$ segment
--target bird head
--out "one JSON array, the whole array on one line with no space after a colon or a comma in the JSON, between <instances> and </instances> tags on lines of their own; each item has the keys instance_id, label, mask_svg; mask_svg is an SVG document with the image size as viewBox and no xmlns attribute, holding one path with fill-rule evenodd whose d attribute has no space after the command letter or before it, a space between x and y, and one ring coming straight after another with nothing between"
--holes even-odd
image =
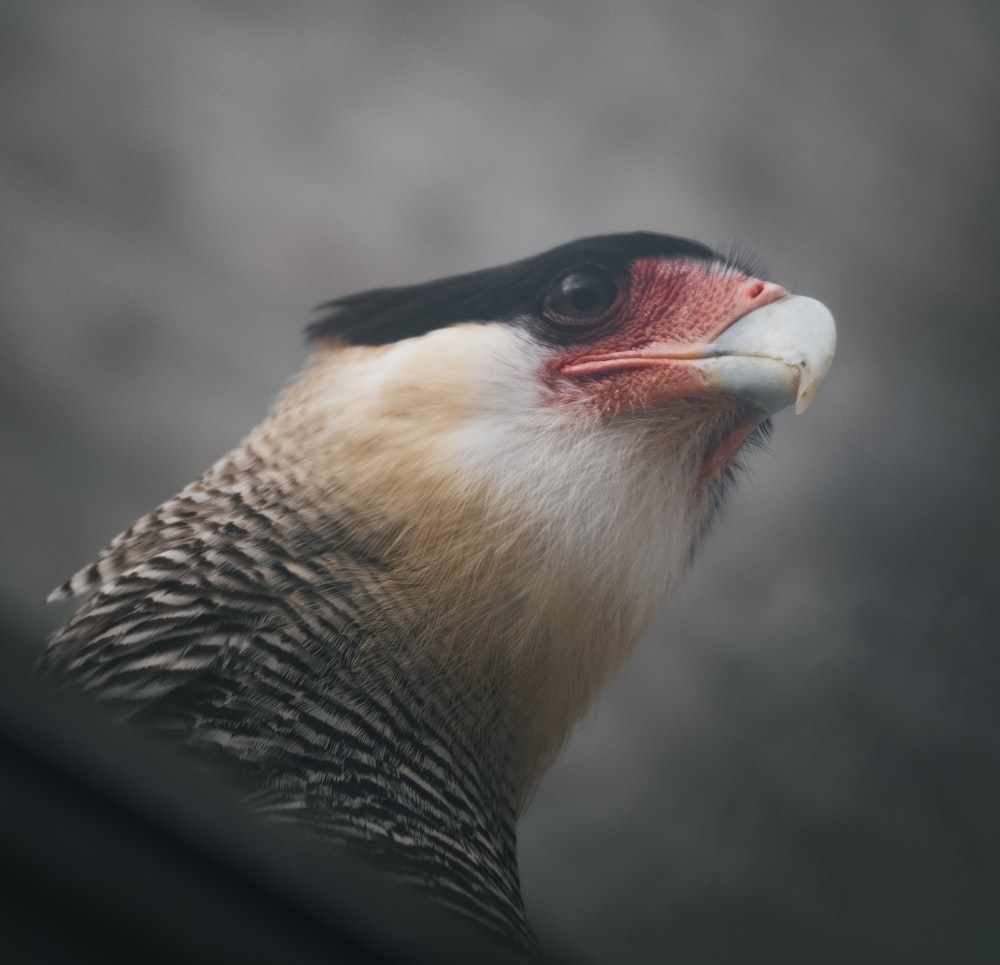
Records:
<instances>
[{"instance_id":1,"label":"bird head","mask_svg":"<svg viewBox=\"0 0 1000 965\"><path fill-rule=\"evenodd\" d=\"M506 375L521 383L527 374L532 382L529 405L556 410L569 421L596 426L657 418L667 425L696 405L703 430L713 422L729 423L737 413L741 427L719 447L712 431L694 434L709 443L700 477L709 479L732 460L749 431L768 416L794 402L799 413L810 403L832 360L836 332L829 312L815 300L790 295L784 287L760 278L737 258L728 258L696 242L670 236L641 232L583 239L509 265L413 286L379 290L338 299L325 305L326 314L308 328L312 342L321 345L382 347L403 342L411 352L412 377L437 385L440 366L449 364L454 351L462 353L475 378L466 396L484 403ZM474 357L486 353L497 366L494 374L481 370ZM496 398L501 416L511 416L511 406ZM669 446L660 447L664 458L676 456ZM423 354L410 341L424 339ZM444 337L427 338L446 329Z\"/></svg>"},{"instance_id":2,"label":"bird head","mask_svg":"<svg viewBox=\"0 0 1000 965\"><path fill-rule=\"evenodd\" d=\"M586 238L509 265L412 286L377 290L332 301L309 329L313 362L264 428L270 444L299 466L314 507L348 507L378 534L393 577L400 626L422 626L409 637L432 640L437 663L480 679L505 680L506 693L542 748L534 756L544 762L649 624L652 614L684 570L718 503L740 449L770 415L792 403L801 411L813 397L832 359L836 335L831 315L821 304L761 278L746 265L692 241L650 232Z\"/></svg>"}]
</instances>

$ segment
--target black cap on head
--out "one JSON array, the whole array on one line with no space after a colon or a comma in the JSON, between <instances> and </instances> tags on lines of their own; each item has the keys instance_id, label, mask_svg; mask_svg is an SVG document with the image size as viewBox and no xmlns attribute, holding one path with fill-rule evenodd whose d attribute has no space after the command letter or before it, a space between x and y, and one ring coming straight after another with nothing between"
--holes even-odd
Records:
<instances>
[{"instance_id":1,"label":"black cap on head","mask_svg":"<svg viewBox=\"0 0 1000 965\"><path fill-rule=\"evenodd\" d=\"M588 237L509 264L409 286L386 288L338 298L319 307L326 313L308 326L307 334L310 341L332 336L352 345L383 345L458 323L508 321L538 314L553 278L580 265L597 265L611 272L627 276L629 264L642 257L680 258L708 262L733 262L704 245L678 237L648 232L636 232Z\"/></svg>"}]
</instances>

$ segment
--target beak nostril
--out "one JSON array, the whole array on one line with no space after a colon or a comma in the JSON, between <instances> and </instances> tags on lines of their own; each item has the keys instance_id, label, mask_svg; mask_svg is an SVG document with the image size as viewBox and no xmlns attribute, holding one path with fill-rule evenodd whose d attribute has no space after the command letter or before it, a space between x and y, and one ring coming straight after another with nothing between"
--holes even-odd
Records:
<instances>
[{"instance_id":1,"label":"beak nostril","mask_svg":"<svg viewBox=\"0 0 1000 965\"><path fill-rule=\"evenodd\" d=\"M747 281L743 296L755 307L762 307L789 295L788 291L781 286L774 283L752 278Z\"/></svg>"}]
</instances>

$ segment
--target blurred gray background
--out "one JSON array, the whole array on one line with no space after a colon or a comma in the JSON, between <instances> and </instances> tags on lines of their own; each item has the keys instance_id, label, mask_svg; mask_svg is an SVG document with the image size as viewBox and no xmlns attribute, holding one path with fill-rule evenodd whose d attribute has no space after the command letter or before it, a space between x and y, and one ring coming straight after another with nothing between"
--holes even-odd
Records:
<instances>
[{"instance_id":1,"label":"blurred gray background","mask_svg":"<svg viewBox=\"0 0 1000 965\"><path fill-rule=\"evenodd\" d=\"M770 451L758 454L687 584L545 780L522 826L521 856L528 909L548 949L582 962L994 962L1000 960L1000 561L997 217L1000 212L1000 6L990 3L649 0L512 2L3 0L0 22L0 603L5 641L27 654L62 617L39 606L46 593L129 523L199 473L258 420L303 359L301 332L313 306L335 295L498 264L585 234L645 228L746 247L788 288L825 300L838 318L842 345L827 384L806 416L779 415Z\"/></svg>"}]
</instances>

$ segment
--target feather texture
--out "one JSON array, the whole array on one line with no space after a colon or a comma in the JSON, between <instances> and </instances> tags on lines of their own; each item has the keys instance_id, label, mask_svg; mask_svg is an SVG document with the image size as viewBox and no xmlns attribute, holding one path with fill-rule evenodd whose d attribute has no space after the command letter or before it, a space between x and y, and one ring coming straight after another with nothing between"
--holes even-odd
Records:
<instances>
[{"instance_id":1,"label":"feather texture","mask_svg":"<svg viewBox=\"0 0 1000 965\"><path fill-rule=\"evenodd\" d=\"M734 398L682 397L647 405L627 385L612 409L594 405L586 382L553 379L551 364L566 338L540 335L543 299L566 264L601 261L603 278L625 277L632 259L644 259L644 285L667 285L648 312L668 314L682 297L677 272L648 270L652 255L698 262L699 295L738 291L732 267L692 241L640 234L585 240L502 269L342 300L313 329L313 352L305 372L245 441L179 494L134 524L50 597L80 600L77 612L52 639L42 670L234 777L254 809L274 820L295 821L334 843L357 844L396 875L525 948L535 948L520 899L514 825L530 793L578 719L628 654L684 571L721 497L726 471L705 482L705 461L727 438L742 441L761 414ZM718 299L694 297L677 311L671 330L714 331ZM635 324L650 339L650 317Z\"/></svg>"}]
</instances>

